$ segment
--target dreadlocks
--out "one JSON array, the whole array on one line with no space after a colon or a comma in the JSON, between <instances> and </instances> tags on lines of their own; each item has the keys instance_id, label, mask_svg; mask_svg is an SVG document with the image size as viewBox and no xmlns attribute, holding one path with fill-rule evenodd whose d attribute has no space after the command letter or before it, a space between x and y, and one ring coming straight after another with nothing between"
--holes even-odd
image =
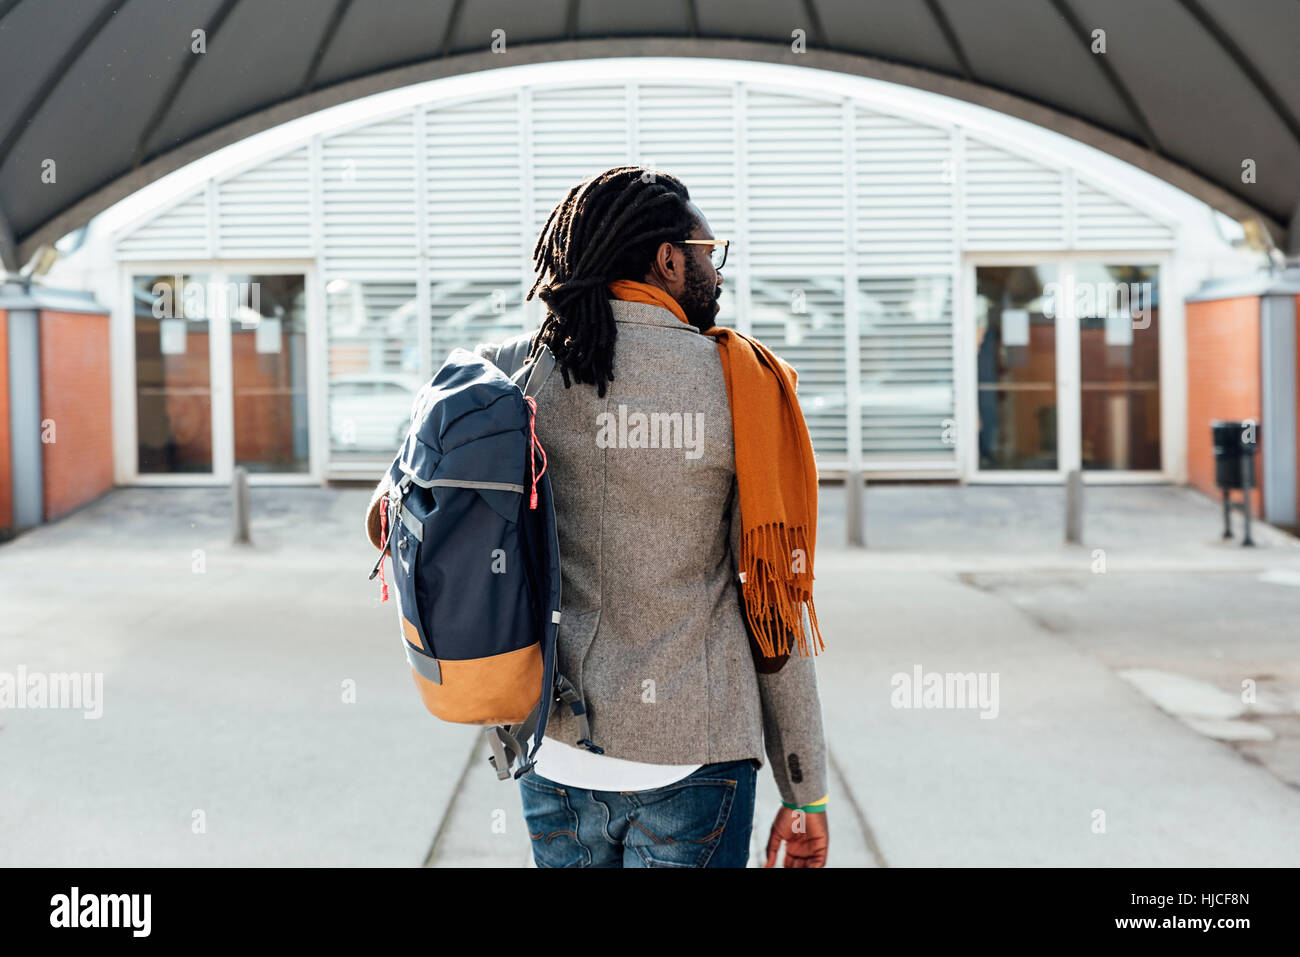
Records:
<instances>
[{"instance_id":1,"label":"dreadlocks","mask_svg":"<svg viewBox=\"0 0 1300 957\"><path fill-rule=\"evenodd\" d=\"M551 213L538 238L533 257L539 276L525 299L539 298L547 305L547 314L532 349L535 354L544 344L551 348L568 389L573 381L596 384L600 398L606 396L606 381L613 381L612 365L616 331L606 284L616 279L642 280L660 243L685 238L697 222L686 205L690 198L687 188L672 175L638 166L614 167L573 187Z\"/></svg>"}]
</instances>

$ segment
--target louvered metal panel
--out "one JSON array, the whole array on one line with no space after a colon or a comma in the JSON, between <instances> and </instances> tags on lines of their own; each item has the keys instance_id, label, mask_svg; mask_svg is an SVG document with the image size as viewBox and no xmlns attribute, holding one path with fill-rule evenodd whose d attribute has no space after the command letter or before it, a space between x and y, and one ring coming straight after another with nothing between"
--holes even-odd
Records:
<instances>
[{"instance_id":1,"label":"louvered metal panel","mask_svg":"<svg viewBox=\"0 0 1300 957\"><path fill-rule=\"evenodd\" d=\"M531 138L530 151L534 199L533 222L539 229L554 208L574 185L610 167L630 164L626 86L620 85L539 88L532 91Z\"/></svg>"},{"instance_id":2,"label":"louvered metal panel","mask_svg":"<svg viewBox=\"0 0 1300 957\"><path fill-rule=\"evenodd\" d=\"M752 333L793 365L799 374L798 393L819 466L842 462L847 454L847 401L844 322L846 195L843 106L836 102L748 89L744 98L746 235L750 272L750 317Z\"/></svg>"},{"instance_id":3,"label":"louvered metal panel","mask_svg":"<svg viewBox=\"0 0 1300 957\"><path fill-rule=\"evenodd\" d=\"M518 283L524 193L518 95L512 95L428 110L425 117L425 252L429 259L429 278L440 280L482 280L493 282L512 275Z\"/></svg>"},{"instance_id":4,"label":"louvered metal panel","mask_svg":"<svg viewBox=\"0 0 1300 957\"><path fill-rule=\"evenodd\" d=\"M384 121L329 136L322 141L321 201L324 268L328 274L411 279L415 274L417 249L414 116L412 112Z\"/></svg>"},{"instance_id":5,"label":"louvered metal panel","mask_svg":"<svg viewBox=\"0 0 1300 957\"><path fill-rule=\"evenodd\" d=\"M912 272L952 272L956 240L954 200L955 174L951 130L928 126L903 118L860 109L855 111L854 182L856 202L854 247L859 275L899 276Z\"/></svg>"},{"instance_id":6,"label":"louvered metal panel","mask_svg":"<svg viewBox=\"0 0 1300 957\"><path fill-rule=\"evenodd\" d=\"M952 334L952 283L950 274L936 274L927 276L874 277L860 281L858 290L860 395L862 414L862 447L864 458L931 453L950 461L955 453L950 426L954 413Z\"/></svg>"},{"instance_id":7,"label":"louvered metal panel","mask_svg":"<svg viewBox=\"0 0 1300 957\"><path fill-rule=\"evenodd\" d=\"M956 167L953 130L858 108L854 115L854 249L857 255L858 395L863 460L869 465L873 459L925 459L930 466L955 466L955 448L951 443L954 408L952 336L953 267L956 260Z\"/></svg>"},{"instance_id":8,"label":"louvered metal panel","mask_svg":"<svg viewBox=\"0 0 1300 957\"><path fill-rule=\"evenodd\" d=\"M394 383L420 384L421 360L436 369L453 347L500 340L527 326L520 296L533 277L525 272L538 229L570 187L602 169L636 161L681 175L718 236L734 239L722 323L737 324L746 308L751 331L794 365L819 465L842 468L849 453L849 402L859 406L862 461L954 466L952 343L956 271L961 251L1173 248L1172 227L1095 184L967 132L834 99L724 82L655 81L532 86L471 101L421 104L396 117L318 137L315 156L306 145L214 184L212 198L203 189L117 239L118 258L164 260L309 256L315 251L326 288L333 468L391 457L387 402L400 405ZM338 436L336 406L363 435L361 447ZM846 345L846 328L858 328L858 342Z\"/></svg>"},{"instance_id":9,"label":"louvered metal panel","mask_svg":"<svg viewBox=\"0 0 1300 957\"><path fill-rule=\"evenodd\" d=\"M964 208L965 214L964 248L970 250L1030 250L1067 248L1067 214L1064 177L1058 170L1047 168L1030 159L1017 156L974 138L968 138L965 150Z\"/></svg>"},{"instance_id":10,"label":"louvered metal panel","mask_svg":"<svg viewBox=\"0 0 1300 957\"><path fill-rule=\"evenodd\" d=\"M643 83L636 88L637 152L640 163L667 171L682 180L690 191L692 200L704 212L715 235L741 242L736 235L736 115L734 95L731 88Z\"/></svg>"},{"instance_id":11,"label":"louvered metal panel","mask_svg":"<svg viewBox=\"0 0 1300 957\"><path fill-rule=\"evenodd\" d=\"M470 349L480 342L500 342L524 330L521 285L518 272L502 270L500 280L464 278L449 278L431 284L430 294L432 330L432 369L438 369L455 347Z\"/></svg>"},{"instance_id":12,"label":"louvered metal panel","mask_svg":"<svg viewBox=\"0 0 1300 957\"><path fill-rule=\"evenodd\" d=\"M779 275L756 271L751 278L751 306L752 334L788 362L799 375L797 390L819 466L830 460L842 462L847 453L844 294L843 275Z\"/></svg>"},{"instance_id":13,"label":"louvered metal panel","mask_svg":"<svg viewBox=\"0 0 1300 957\"><path fill-rule=\"evenodd\" d=\"M746 97L746 166L748 241L751 268L816 273L843 272L846 252L844 243L846 178L843 145L843 108L839 102L826 102L803 97L750 90Z\"/></svg>"},{"instance_id":14,"label":"louvered metal panel","mask_svg":"<svg viewBox=\"0 0 1300 957\"><path fill-rule=\"evenodd\" d=\"M201 189L195 194L124 235L118 237L115 247L117 257L121 259L150 260L181 259L199 259L207 257L210 233L206 189Z\"/></svg>"},{"instance_id":15,"label":"louvered metal panel","mask_svg":"<svg viewBox=\"0 0 1300 957\"><path fill-rule=\"evenodd\" d=\"M306 257L311 255L311 206L308 149L304 147L278 157L216 184L217 230L217 256L226 258L283 257Z\"/></svg>"},{"instance_id":16,"label":"louvered metal panel","mask_svg":"<svg viewBox=\"0 0 1300 957\"><path fill-rule=\"evenodd\" d=\"M1172 228L1128 204L1084 182L1079 182L1076 188L1075 247L1081 249L1110 249L1169 248L1175 243Z\"/></svg>"}]
</instances>

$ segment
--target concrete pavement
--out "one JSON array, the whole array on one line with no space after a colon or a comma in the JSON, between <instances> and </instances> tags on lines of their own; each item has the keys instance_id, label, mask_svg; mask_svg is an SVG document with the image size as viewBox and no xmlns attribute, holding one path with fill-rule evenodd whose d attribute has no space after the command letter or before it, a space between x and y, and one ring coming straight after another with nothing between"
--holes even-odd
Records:
<instances>
[{"instance_id":1,"label":"concrete pavement","mask_svg":"<svg viewBox=\"0 0 1300 957\"><path fill-rule=\"evenodd\" d=\"M1190 490L1165 487L1088 488L1084 546L1060 546L1059 488L897 485L867 489L868 551L843 548L842 489L823 486L815 596L828 647L818 671L833 769L830 818L832 866L1083 864L1294 865L1300 862L1300 790L1287 782L1300 718L1287 711L1300 685L1294 641L1300 627L1300 542L1257 523L1255 550L1220 541L1217 504ZM360 524L368 488L258 489L252 489L252 547L230 545L228 493L209 489L118 489L74 515L0 547L0 670L103 673L103 717L91 720L72 710L0 710L0 749L11 772L0 777L0 865L273 865L522 866L530 858L515 782L498 782L477 748L480 729L442 724L426 714L405 670L391 604L381 606ZM1273 713L1245 716L1273 730L1272 742L1228 742L1203 734L1120 673L1143 669L1188 676L1233 692L1243 675L1261 680ZM998 675L998 717L982 719L973 708L894 708L893 678L922 672ZM752 844L756 863L779 799L767 768L763 769ZM1247 748L1273 748L1267 761Z\"/></svg>"}]
</instances>

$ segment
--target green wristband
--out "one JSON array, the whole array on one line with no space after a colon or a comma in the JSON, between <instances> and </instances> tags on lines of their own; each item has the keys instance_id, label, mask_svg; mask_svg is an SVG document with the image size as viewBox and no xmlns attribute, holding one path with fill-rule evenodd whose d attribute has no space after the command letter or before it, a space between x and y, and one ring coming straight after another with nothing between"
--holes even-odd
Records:
<instances>
[{"instance_id":1,"label":"green wristband","mask_svg":"<svg viewBox=\"0 0 1300 957\"><path fill-rule=\"evenodd\" d=\"M810 805L799 806L782 801L782 806L794 810L799 810L807 812L825 812L827 807L826 802Z\"/></svg>"}]
</instances>

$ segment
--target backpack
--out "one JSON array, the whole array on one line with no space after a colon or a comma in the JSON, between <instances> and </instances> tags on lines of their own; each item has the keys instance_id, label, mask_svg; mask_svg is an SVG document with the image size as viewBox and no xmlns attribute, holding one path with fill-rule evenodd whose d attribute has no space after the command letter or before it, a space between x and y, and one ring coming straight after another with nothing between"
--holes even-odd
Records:
<instances>
[{"instance_id":1,"label":"backpack","mask_svg":"<svg viewBox=\"0 0 1300 957\"><path fill-rule=\"evenodd\" d=\"M556 668L556 646L561 610L561 569L554 506L544 452L535 435L536 394L554 367L554 356L545 347L536 361L523 361L531 342L525 337L491 361L458 347L414 399L409 431L387 473L387 492L379 502L381 551L370 578L380 573L385 602L389 588L383 576L383 558L390 555L402 638L411 673L427 710L442 721L488 726L489 762L501 780L506 779L516 758L522 763L514 778L532 771L552 707L567 703L579 724L581 746L603 754L591 741L584 703L574 687Z\"/></svg>"}]
</instances>

